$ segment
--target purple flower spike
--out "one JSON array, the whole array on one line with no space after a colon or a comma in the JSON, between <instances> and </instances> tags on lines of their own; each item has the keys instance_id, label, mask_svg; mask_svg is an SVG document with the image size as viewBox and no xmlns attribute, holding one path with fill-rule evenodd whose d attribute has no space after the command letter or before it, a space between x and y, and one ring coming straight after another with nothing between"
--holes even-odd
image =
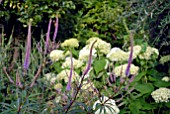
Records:
<instances>
[{"instance_id":1,"label":"purple flower spike","mask_svg":"<svg viewBox=\"0 0 170 114\"><path fill-rule=\"evenodd\" d=\"M53 37L53 42L54 44L58 31L58 20L59 22L58 18L58 14L56 17L55 29Z\"/></svg>"},{"instance_id":2,"label":"purple flower spike","mask_svg":"<svg viewBox=\"0 0 170 114\"><path fill-rule=\"evenodd\" d=\"M27 70L29 66L30 62L31 46L31 22L30 20L28 27L28 33L27 38L26 51L25 55L24 66L23 64L24 69L26 69Z\"/></svg>"},{"instance_id":3,"label":"purple flower spike","mask_svg":"<svg viewBox=\"0 0 170 114\"><path fill-rule=\"evenodd\" d=\"M52 19L50 18L48 26L48 30L46 34L46 38L45 47L45 54L47 54L47 51L49 47L50 34L51 27Z\"/></svg>"},{"instance_id":4,"label":"purple flower spike","mask_svg":"<svg viewBox=\"0 0 170 114\"><path fill-rule=\"evenodd\" d=\"M66 90L71 90L71 82L73 69L73 64L72 53L70 53L71 63L70 73L69 78L67 85Z\"/></svg>"},{"instance_id":5,"label":"purple flower spike","mask_svg":"<svg viewBox=\"0 0 170 114\"><path fill-rule=\"evenodd\" d=\"M83 76L85 76L87 74L91 67L92 59L92 50L94 45L97 41L98 40L94 41L90 49L90 56L89 54L88 64L85 71L84 70Z\"/></svg>"},{"instance_id":6,"label":"purple flower spike","mask_svg":"<svg viewBox=\"0 0 170 114\"><path fill-rule=\"evenodd\" d=\"M130 34L130 38L131 46L130 55L128 60L128 64L126 70L125 75L128 76L130 75L130 67L132 62L133 52L133 37L131 32Z\"/></svg>"}]
</instances>

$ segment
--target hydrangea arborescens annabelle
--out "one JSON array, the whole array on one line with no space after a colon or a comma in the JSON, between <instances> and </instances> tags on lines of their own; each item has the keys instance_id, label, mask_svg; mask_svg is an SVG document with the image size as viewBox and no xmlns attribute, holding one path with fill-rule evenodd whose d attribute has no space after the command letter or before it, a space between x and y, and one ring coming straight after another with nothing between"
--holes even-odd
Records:
<instances>
[{"instance_id":1,"label":"hydrangea arborescens annabelle","mask_svg":"<svg viewBox=\"0 0 170 114\"><path fill-rule=\"evenodd\" d=\"M74 58L72 58L73 60L73 67L77 69L78 68L80 68L83 64L83 62L79 60L77 60ZM62 64L62 68L70 68L71 64L71 58L69 57L68 57L64 60L66 61Z\"/></svg>"},{"instance_id":2,"label":"hydrangea arborescens annabelle","mask_svg":"<svg viewBox=\"0 0 170 114\"><path fill-rule=\"evenodd\" d=\"M79 55L79 60L87 62L89 58L90 52L90 47L86 45L85 47L80 50ZM96 51L94 47L92 50L92 58L94 58L98 55L96 55Z\"/></svg>"},{"instance_id":3,"label":"hydrangea arborescens annabelle","mask_svg":"<svg viewBox=\"0 0 170 114\"><path fill-rule=\"evenodd\" d=\"M110 60L113 61L127 61L129 57L129 53L128 52L124 52L124 51L117 47L115 47L111 49L109 53L108 53L106 57Z\"/></svg>"},{"instance_id":4,"label":"hydrangea arborescens annabelle","mask_svg":"<svg viewBox=\"0 0 170 114\"><path fill-rule=\"evenodd\" d=\"M162 88L164 87L160 88L152 92L151 94L156 103L163 102L169 102L169 100L168 100L170 97L170 89L166 88Z\"/></svg>"},{"instance_id":5,"label":"hydrangea arborescens annabelle","mask_svg":"<svg viewBox=\"0 0 170 114\"><path fill-rule=\"evenodd\" d=\"M63 60L65 58L64 51L60 50L55 50L51 51L50 55L50 59L54 62L56 61Z\"/></svg>"},{"instance_id":6,"label":"hydrangea arborescens annabelle","mask_svg":"<svg viewBox=\"0 0 170 114\"><path fill-rule=\"evenodd\" d=\"M83 83L81 89L83 90L87 90L92 92L93 91L94 91L93 87L94 89L94 84L91 82L89 82L85 80L83 80Z\"/></svg>"},{"instance_id":7,"label":"hydrangea arborescens annabelle","mask_svg":"<svg viewBox=\"0 0 170 114\"><path fill-rule=\"evenodd\" d=\"M57 75L56 79L59 81L63 79L67 84L69 78L70 72L70 70L65 69L67 70L63 70ZM71 82L75 81L79 79L79 75L74 71L73 70L72 79L71 81L73 81Z\"/></svg>"},{"instance_id":8,"label":"hydrangea arborescens annabelle","mask_svg":"<svg viewBox=\"0 0 170 114\"><path fill-rule=\"evenodd\" d=\"M86 44L90 46L90 48L92 44L96 39L97 41L94 46L94 48L99 50L99 52L104 54L108 54L111 48L111 44L104 41L99 38L95 37L90 38L89 40L87 40Z\"/></svg>"},{"instance_id":9,"label":"hydrangea arborescens annabelle","mask_svg":"<svg viewBox=\"0 0 170 114\"><path fill-rule=\"evenodd\" d=\"M169 82L170 81L170 77L166 76L162 78L162 81Z\"/></svg>"},{"instance_id":10,"label":"hydrangea arborescens annabelle","mask_svg":"<svg viewBox=\"0 0 170 114\"><path fill-rule=\"evenodd\" d=\"M61 90L63 86L61 83L58 83L54 85L54 89L59 90Z\"/></svg>"},{"instance_id":11,"label":"hydrangea arborescens annabelle","mask_svg":"<svg viewBox=\"0 0 170 114\"><path fill-rule=\"evenodd\" d=\"M125 77L125 72L128 64L123 64L125 65L121 65L114 68L114 72L116 76L120 76ZM139 67L134 65L135 64L131 64L130 69L130 74L133 74L131 75L136 74L137 74L139 69Z\"/></svg>"},{"instance_id":12,"label":"hydrangea arborescens annabelle","mask_svg":"<svg viewBox=\"0 0 170 114\"><path fill-rule=\"evenodd\" d=\"M54 84L57 78L56 79L56 74L52 73L49 73L45 74L45 79L51 83L52 84Z\"/></svg>"},{"instance_id":13,"label":"hydrangea arborescens annabelle","mask_svg":"<svg viewBox=\"0 0 170 114\"><path fill-rule=\"evenodd\" d=\"M139 55L139 58L142 59L150 60L152 55L155 53L158 57L159 54L158 49L150 47L151 46L148 46L145 52Z\"/></svg>"},{"instance_id":14,"label":"hydrangea arborescens annabelle","mask_svg":"<svg viewBox=\"0 0 170 114\"><path fill-rule=\"evenodd\" d=\"M140 45L136 45L134 46L133 47L133 59L134 59L138 56L142 49ZM128 49L130 50L132 48L129 47ZM129 52L128 52L129 54L131 53Z\"/></svg>"},{"instance_id":15,"label":"hydrangea arborescens annabelle","mask_svg":"<svg viewBox=\"0 0 170 114\"><path fill-rule=\"evenodd\" d=\"M73 47L77 48L79 45L79 43L77 39L73 38L66 40L62 43L61 42L61 47L68 47L75 48Z\"/></svg>"},{"instance_id":16,"label":"hydrangea arborescens annabelle","mask_svg":"<svg viewBox=\"0 0 170 114\"><path fill-rule=\"evenodd\" d=\"M101 111L100 112L100 108L94 113L97 114L118 114L120 111L115 102L115 100L110 99L108 100L108 97L104 96L105 97L100 97L100 100L98 100L94 103L93 108L95 111L97 104L101 104L103 107ZM108 101L106 103L104 103L107 99Z\"/></svg>"}]
</instances>

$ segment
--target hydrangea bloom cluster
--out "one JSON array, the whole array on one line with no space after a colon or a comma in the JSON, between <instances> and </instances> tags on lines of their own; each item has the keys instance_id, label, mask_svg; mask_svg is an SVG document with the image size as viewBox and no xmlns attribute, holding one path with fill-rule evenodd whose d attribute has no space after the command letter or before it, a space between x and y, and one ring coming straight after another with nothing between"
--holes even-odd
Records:
<instances>
[{"instance_id":1,"label":"hydrangea bloom cluster","mask_svg":"<svg viewBox=\"0 0 170 114\"><path fill-rule=\"evenodd\" d=\"M129 57L129 53L125 52L119 48L117 47L115 47L111 49L109 53L108 53L106 57L110 60L113 61L127 61Z\"/></svg>"},{"instance_id":2,"label":"hydrangea bloom cluster","mask_svg":"<svg viewBox=\"0 0 170 114\"><path fill-rule=\"evenodd\" d=\"M94 88L95 87L94 84L84 80L81 88L83 90L94 91L93 87Z\"/></svg>"},{"instance_id":3,"label":"hydrangea bloom cluster","mask_svg":"<svg viewBox=\"0 0 170 114\"><path fill-rule=\"evenodd\" d=\"M90 47L86 45L85 47L80 50L79 55L79 60L87 62L89 57L90 51ZM97 56L96 51L93 47L92 54L92 58L95 58Z\"/></svg>"},{"instance_id":4,"label":"hydrangea bloom cluster","mask_svg":"<svg viewBox=\"0 0 170 114\"><path fill-rule=\"evenodd\" d=\"M114 72L116 76L120 76L125 77L125 72L128 64L125 64L115 67ZM131 64L130 70L130 74L138 74L139 67L134 65L135 64Z\"/></svg>"},{"instance_id":5,"label":"hydrangea bloom cluster","mask_svg":"<svg viewBox=\"0 0 170 114\"><path fill-rule=\"evenodd\" d=\"M164 87L160 88L152 92L151 94L156 103L163 102L169 102L169 100L168 100L170 97L170 89L166 88L162 88Z\"/></svg>"},{"instance_id":6,"label":"hydrangea bloom cluster","mask_svg":"<svg viewBox=\"0 0 170 114\"><path fill-rule=\"evenodd\" d=\"M101 104L103 107L101 111L100 112L100 108L94 113L97 114L118 114L120 111L115 102L116 101L108 98L109 97L103 96L105 97L101 97L99 101L98 99L94 104L93 107L94 111L97 107L96 108L97 104ZM105 102L107 99L108 101L105 103Z\"/></svg>"},{"instance_id":7,"label":"hydrangea bloom cluster","mask_svg":"<svg viewBox=\"0 0 170 114\"><path fill-rule=\"evenodd\" d=\"M50 59L54 62L61 60L63 60L65 58L64 51L60 50L55 50L51 51L50 55Z\"/></svg>"},{"instance_id":8,"label":"hydrangea bloom cluster","mask_svg":"<svg viewBox=\"0 0 170 114\"><path fill-rule=\"evenodd\" d=\"M133 45L133 59L135 59L140 53L142 49L143 48L139 45L135 45L134 47ZM129 50L130 52L130 47L128 48ZM129 52L128 52L129 54L131 53Z\"/></svg>"},{"instance_id":9,"label":"hydrangea bloom cluster","mask_svg":"<svg viewBox=\"0 0 170 114\"><path fill-rule=\"evenodd\" d=\"M45 79L51 83L52 84L54 84L57 78L56 79L56 74L52 73L49 73L45 74Z\"/></svg>"},{"instance_id":10,"label":"hydrangea bloom cluster","mask_svg":"<svg viewBox=\"0 0 170 114\"><path fill-rule=\"evenodd\" d=\"M66 40L62 43L61 42L61 47L65 47L76 48L79 46L79 43L77 39L73 38Z\"/></svg>"},{"instance_id":11,"label":"hydrangea bloom cluster","mask_svg":"<svg viewBox=\"0 0 170 114\"><path fill-rule=\"evenodd\" d=\"M141 59L146 59L147 60L151 59L151 56L155 53L158 57L159 54L158 49L150 47L151 46L148 46L145 52L145 53L139 55L140 60Z\"/></svg>"},{"instance_id":12,"label":"hydrangea bloom cluster","mask_svg":"<svg viewBox=\"0 0 170 114\"><path fill-rule=\"evenodd\" d=\"M65 69L67 70L62 70L57 76L56 78L58 81L63 80L67 83L69 78L70 70L69 70ZM72 81L74 81L78 80L80 76L74 71L72 77Z\"/></svg>"},{"instance_id":13,"label":"hydrangea bloom cluster","mask_svg":"<svg viewBox=\"0 0 170 114\"><path fill-rule=\"evenodd\" d=\"M170 81L170 77L166 76L162 78L162 81L169 82Z\"/></svg>"},{"instance_id":14,"label":"hydrangea bloom cluster","mask_svg":"<svg viewBox=\"0 0 170 114\"><path fill-rule=\"evenodd\" d=\"M95 49L99 51L99 52L104 54L108 54L111 48L111 44L104 41L97 37L93 37L91 38L88 40L87 40L86 44L87 42L87 46L88 44L90 48L92 44L92 43L97 40L97 41L94 46Z\"/></svg>"},{"instance_id":15,"label":"hydrangea bloom cluster","mask_svg":"<svg viewBox=\"0 0 170 114\"><path fill-rule=\"evenodd\" d=\"M80 68L83 64L83 62L74 58L71 58L73 59L73 67L77 69L78 68ZM70 68L71 64L71 59L70 57L68 57L64 60L66 61L62 64L62 68Z\"/></svg>"}]
</instances>

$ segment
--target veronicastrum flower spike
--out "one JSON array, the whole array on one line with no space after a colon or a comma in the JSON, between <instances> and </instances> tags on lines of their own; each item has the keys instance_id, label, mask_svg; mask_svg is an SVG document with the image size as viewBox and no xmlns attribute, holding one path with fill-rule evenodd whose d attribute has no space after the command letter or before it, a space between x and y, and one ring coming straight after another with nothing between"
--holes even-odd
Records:
<instances>
[{"instance_id":1,"label":"veronicastrum flower spike","mask_svg":"<svg viewBox=\"0 0 170 114\"><path fill-rule=\"evenodd\" d=\"M130 38L131 46L130 55L128 60L128 64L126 69L125 76L129 76L130 74L130 67L132 62L133 52L133 37L131 32L130 34Z\"/></svg>"},{"instance_id":2,"label":"veronicastrum flower spike","mask_svg":"<svg viewBox=\"0 0 170 114\"><path fill-rule=\"evenodd\" d=\"M32 24L31 19L28 25L28 33L27 38L26 51L25 55L24 66L23 64L24 69L26 69L27 70L29 66L30 62L30 58L31 48L31 26Z\"/></svg>"},{"instance_id":3,"label":"veronicastrum flower spike","mask_svg":"<svg viewBox=\"0 0 170 114\"><path fill-rule=\"evenodd\" d=\"M48 26L48 29L46 35L45 50L45 53L46 55L49 47L50 34L51 27L52 19L50 18Z\"/></svg>"},{"instance_id":4,"label":"veronicastrum flower spike","mask_svg":"<svg viewBox=\"0 0 170 114\"><path fill-rule=\"evenodd\" d=\"M69 79L67 85L66 90L70 90L71 88L71 82L73 69L73 62L72 53L70 52L71 63L70 72Z\"/></svg>"}]
</instances>

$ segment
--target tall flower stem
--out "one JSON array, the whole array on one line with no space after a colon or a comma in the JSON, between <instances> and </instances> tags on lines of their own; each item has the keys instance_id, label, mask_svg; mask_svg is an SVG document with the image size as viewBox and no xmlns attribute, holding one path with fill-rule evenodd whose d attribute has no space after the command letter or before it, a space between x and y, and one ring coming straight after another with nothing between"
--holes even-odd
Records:
<instances>
[{"instance_id":1,"label":"tall flower stem","mask_svg":"<svg viewBox=\"0 0 170 114\"><path fill-rule=\"evenodd\" d=\"M50 18L48 26L48 29L46 35L45 50L45 53L46 55L49 47L50 36L50 32L51 28L52 19Z\"/></svg>"},{"instance_id":2,"label":"tall flower stem","mask_svg":"<svg viewBox=\"0 0 170 114\"><path fill-rule=\"evenodd\" d=\"M28 70L28 69L30 62L31 46L31 23L32 23L30 19L28 26L28 32L26 46L26 50L24 63L23 68L24 66L24 70Z\"/></svg>"},{"instance_id":3,"label":"tall flower stem","mask_svg":"<svg viewBox=\"0 0 170 114\"><path fill-rule=\"evenodd\" d=\"M78 84L77 91L75 93L73 100L72 99L69 105L66 110L66 114L67 113L75 101L79 92L81 89L82 84L85 76L87 74L91 67L92 59L92 50L94 46L94 45L97 41L98 40L94 41L90 49L90 53L88 61L88 64L84 72L79 85Z\"/></svg>"}]
</instances>

